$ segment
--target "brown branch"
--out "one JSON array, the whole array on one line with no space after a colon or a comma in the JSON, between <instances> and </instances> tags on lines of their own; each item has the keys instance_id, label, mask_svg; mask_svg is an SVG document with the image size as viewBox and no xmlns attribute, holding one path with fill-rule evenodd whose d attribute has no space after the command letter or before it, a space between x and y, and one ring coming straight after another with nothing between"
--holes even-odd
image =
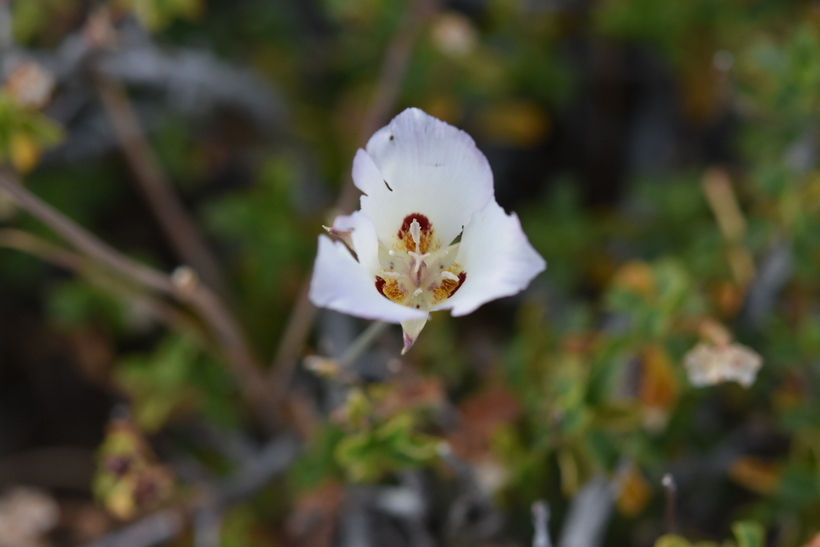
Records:
<instances>
[{"instance_id":1,"label":"brown branch","mask_svg":"<svg viewBox=\"0 0 820 547\"><path fill-rule=\"evenodd\" d=\"M677 493L677 485L672 474L666 473L662 479L662 485L664 490L666 503L664 520L667 530L667 532L673 534L677 532L677 513L676 509Z\"/></svg>"},{"instance_id":2,"label":"brown branch","mask_svg":"<svg viewBox=\"0 0 820 547\"><path fill-rule=\"evenodd\" d=\"M176 289L168 276L158 271L130 259L89 233L52 207L41 200L20 184L16 176L6 171L0 174L0 187L8 193L18 205L36 217L56 232L78 250L139 283L154 290L172 295L176 293Z\"/></svg>"},{"instance_id":3,"label":"brown branch","mask_svg":"<svg viewBox=\"0 0 820 547\"><path fill-rule=\"evenodd\" d=\"M190 335L205 349L219 354L219 350L205 333L201 324L188 314L169 303L146 292L113 285L100 278L100 273L91 261L84 256L68 250L25 231L10 228L0 230L0 247L17 250L84 277L88 282L116 294L120 297L139 301L153 318L179 331L186 332Z\"/></svg>"},{"instance_id":4,"label":"brown branch","mask_svg":"<svg viewBox=\"0 0 820 547\"><path fill-rule=\"evenodd\" d=\"M227 286L216 261L194 223L172 189L171 184L152 148L146 139L136 112L123 87L117 82L98 73L92 73L94 82L125 157L134 175L134 181L143 195L180 260L193 268L210 287L223 295L227 295Z\"/></svg>"},{"instance_id":5,"label":"brown branch","mask_svg":"<svg viewBox=\"0 0 820 547\"><path fill-rule=\"evenodd\" d=\"M439 0L413 0L410 4L389 44L383 59L374 95L374 102L363 119L359 134L359 142L363 143L386 122L396 104L416 44L429 19L434 15L438 8ZM349 212L356 208L359 192L349 177L334 208L343 213Z\"/></svg>"},{"instance_id":6,"label":"brown branch","mask_svg":"<svg viewBox=\"0 0 820 547\"><path fill-rule=\"evenodd\" d=\"M86 268L86 260L80 255L70 251L25 231L10 228L0 229L0 247L12 249L31 255L68 270L77 272Z\"/></svg>"},{"instance_id":7,"label":"brown branch","mask_svg":"<svg viewBox=\"0 0 820 547\"><path fill-rule=\"evenodd\" d=\"M385 53L375 91L373 104L364 118L359 133L359 142L364 142L385 122L396 102L416 43L429 18L436 12L439 0L416 0L411 2ZM285 392L300 354L314 322L317 310L308 298L311 274L308 273L288 321L271 367L270 379L279 395ZM359 193L351 178L348 177L333 210L345 213L355 208Z\"/></svg>"},{"instance_id":8,"label":"brown branch","mask_svg":"<svg viewBox=\"0 0 820 547\"><path fill-rule=\"evenodd\" d=\"M533 524L535 532L532 544L535 547L551 547L551 540L549 534L549 524L550 512L549 505L543 500L538 500L532 504Z\"/></svg>"},{"instance_id":9,"label":"brown branch","mask_svg":"<svg viewBox=\"0 0 820 547\"><path fill-rule=\"evenodd\" d=\"M726 170L714 167L707 170L702 179L702 189L722 235L727 244L727 258L734 277L741 290L746 291L756 276L756 270L753 256L743 242L746 232L746 221L739 204L729 174Z\"/></svg>"},{"instance_id":10,"label":"brown branch","mask_svg":"<svg viewBox=\"0 0 820 547\"><path fill-rule=\"evenodd\" d=\"M199 315L208 327L217 344L236 373L241 391L252 407L258 419L269 431L273 431L277 424L278 409L267 387L267 381L258 362L253 355L236 321L217 296L204 285L196 282L182 284L173 282L172 278L159 271L134 261L100 240L20 185L15 176L7 172L0 172L0 188L6 191L18 205L48 226L74 247L89 257L142 286L167 295L191 306Z\"/></svg>"}]
</instances>

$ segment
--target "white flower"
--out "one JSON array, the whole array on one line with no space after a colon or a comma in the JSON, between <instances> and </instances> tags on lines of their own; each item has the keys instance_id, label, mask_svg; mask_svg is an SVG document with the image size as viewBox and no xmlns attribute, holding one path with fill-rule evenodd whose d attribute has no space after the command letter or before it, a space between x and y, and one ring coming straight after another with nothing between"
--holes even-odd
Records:
<instances>
[{"instance_id":1,"label":"white flower","mask_svg":"<svg viewBox=\"0 0 820 547\"><path fill-rule=\"evenodd\" d=\"M372 136L365 149L357 151L353 167L353 180L362 193L360 210L337 218L329 232L342 240L334 242L326 236L319 236L319 249L310 290L310 300L318 306L365 318L402 324L404 335L404 352L412 346L432 311L449 309L454 316L466 315L489 301L521 292L547 264L530 245L515 214L507 215L494 199L493 176L487 161L467 134L415 108L405 110Z\"/></svg>"}]
</instances>

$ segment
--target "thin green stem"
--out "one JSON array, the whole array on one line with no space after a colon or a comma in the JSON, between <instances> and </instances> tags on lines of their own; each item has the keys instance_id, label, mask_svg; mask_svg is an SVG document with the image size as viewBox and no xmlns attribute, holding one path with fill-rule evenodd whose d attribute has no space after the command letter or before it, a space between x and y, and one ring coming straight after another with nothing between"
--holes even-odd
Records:
<instances>
[{"instance_id":1,"label":"thin green stem","mask_svg":"<svg viewBox=\"0 0 820 547\"><path fill-rule=\"evenodd\" d=\"M384 332L389 324L381 321L373 322L355 339L338 360L339 365L343 368L351 366L355 361L361 357L364 353L380 335Z\"/></svg>"}]
</instances>

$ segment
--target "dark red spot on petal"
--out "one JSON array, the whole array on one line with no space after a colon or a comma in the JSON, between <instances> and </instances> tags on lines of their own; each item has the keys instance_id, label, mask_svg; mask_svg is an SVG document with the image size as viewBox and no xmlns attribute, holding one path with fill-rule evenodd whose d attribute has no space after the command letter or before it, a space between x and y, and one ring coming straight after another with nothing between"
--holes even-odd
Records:
<instances>
[{"instance_id":1,"label":"dark red spot on petal","mask_svg":"<svg viewBox=\"0 0 820 547\"><path fill-rule=\"evenodd\" d=\"M376 276L376 278L375 285L379 293L386 298L388 298L387 297L384 292L384 286L386 282L382 277Z\"/></svg>"},{"instance_id":2,"label":"dark red spot on petal","mask_svg":"<svg viewBox=\"0 0 820 547\"><path fill-rule=\"evenodd\" d=\"M425 215L418 213L412 213L407 215L403 221L402 225L397 234L400 239L403 239L406 234L409 235L410 226L415 219L418 223L422 234L428 233L431 228L431 222Z\"/></svg>"},{"instance_id":3,"label":"dark red spot on petal","mask_svg":"<svg viewBox=\"0 0 820 547\"><path fill-rule=\"evenodd\" d=\"M466 279L467 275L467 273L466 272L462 272L458 274L459 279L458 283L452 291L451 291L449 296L451 296L456 293L463 284Z\"/></svg>"}]
</instances>

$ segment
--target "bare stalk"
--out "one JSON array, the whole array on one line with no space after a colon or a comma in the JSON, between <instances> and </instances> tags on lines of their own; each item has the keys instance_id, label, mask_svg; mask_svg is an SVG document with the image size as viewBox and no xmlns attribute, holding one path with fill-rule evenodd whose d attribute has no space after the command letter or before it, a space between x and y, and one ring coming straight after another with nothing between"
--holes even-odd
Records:
<instances>
[{"instance_id":1,"label":"bare stalk","mask_svg":"<svg viewBox=\"0 0 820 547\"><path fill-rule=\"evenodd\" d=\"M403 20L393 36L383 59L372 105L363 120L359 135L359 142L365 142L388 118L397 101L415 46L428 20L437 11L439 0L416 0L410 4L404 15ZM349 178L337 201L335 208L339 211L345 213L355 208L359 192Z\"/></svg>"},{"instance_id":2,"label":"bare stalk","mask_svg":"<svg viewBox=\"0 0 820 547\"><path fill-rule=\"evenodd\" d=\"M340 366L344 368L350 367L373 343L384 331L389 324L381 321L374 321L363 331L345 351L339 359Z\"/></svg>"},{"instance_id":3,"label":"bare stalk","mask_svg":"<svg viewBox=\"0 0 820 547\"><path fill-rule=\"evenodd\" d=\"M235 319L215 294L204 285L195 281L183 284L174 282L168 275L133 260L106 244L20 185L15 176L7 172L0 172L0 189L5 190L19 206L43 222L83 254L142 286L167 295L191 306L199 315L208 327L217 344L236 373L240 388L262 424L270 431L275 430L278 409L268 389L266 379Z\"/></svg>"},{"instance_id":4,"label":"bare stalk","mask_svg":"<svg viewBox=\"0 0 820 547\"><path fill-rule=\"evenodd\" d=\"M544 500L539 500L532 504L533 522L535 532L532 545L535 547L551 547L551 542L548 529L550 513L548 504Z\"/></svg>"},{"instance_id":5,"label":"bare stalk","mask_svg":"<svg viewBox=\"0 0 820 547\"><path fill-rule=\"evenodd\" d=\"M754 260L751 253L745 246L743 241L747 230L747 224L739 204L728 173L724 170L717 168L711 168L705 173L702 182L702 189L715 218L722 235L727 244L727 249L729 264L738 286L745 291L757 275Z\"/></svg>"},{"instance_id":6,"label":"bare stalk","mask_svg":"<svg viewBox=\"0 0 820 547\"><path fill-rule=\"evenodd\" d=\"M147 292L123 286L121 283L111 282L101 277L94 262L84 256L68 250L25 231L9 228L0 230L0 247L17 250L36 257L46 262L82 276L90 283L112 292L123 298L138 301L150 316L176 330L188 333L205 349L219 353L219 348L215 347L209 337L204 331L203 326L190 315L172 304Z\"/></svg>"},{"instance_id":7,"label":"bare stalk","mask_svg":"<svg viewBox=\"0 0 820 547\"><path fill-rule=\"evenodd\" d=\"M677 486L673 476L669 472L663 476L663 477L661 482L665 492L666 501L665 516L665 521L668 533L675 533L677 530L676 506L677 490Z\"/></svg>"},{"instance_id":8,"label":"bare stalk","mask_svg":"<svg viewBox=\"0 0 820 547\"><path fill-rule=\"evenodd\" d=\"M560 539L557 543L558 547L600 547L603 543L604 534L612 512L615 500L615 490L613 484L602 473L592 477L573 497L562 528Z\"/></svg>"},{"instance_id":9,"label":"bare stalk","mask_svg":"<svg viewBox=\"0 0 820 547\"><path fill-rule=\"evenodd\" d=\"M47 262L75 272L81 270L86 266L84 257L38 237L25 231L11 228L0 229L0 247L14 249L37 257Z\"/></svg>"},{"instance_id":10,"label":"bare stalk","mask_svg":"<svg viewBox=\"0 0 820 547\"><path fill-rule=\"evenodd\" d=\"M136 112L123 87L117 82L99 74L94 74L94 81L106 112L111 122L123 153L134 175L134 180L180 260L194 269L209 286L223 295L227 294L227 287L217 262L190 216L180 202L155 153L146 139Z\"/></svg>"},{"instance_id":11,"label":"bare stalk","mask_svg":"<svg viewBox=\"0 0 820 547\"><path fill-rule=\"evenodd\" d=\"M437 11L439 0L414 0L408 7L401 23L392 37L384 57L374 94L374 101L363 121L359 134L359 142L363 142L385 121L396 102L414 49L420 35L430 17ZM290 316L271 367L270 380L277 386L280 393L285 391L305 342L313 325L317 310L308 299L310 271L306 278ZM349 177L334 207L335 211L348 212L355 207L358 191Z\"/></svg>"}]
</instances>

